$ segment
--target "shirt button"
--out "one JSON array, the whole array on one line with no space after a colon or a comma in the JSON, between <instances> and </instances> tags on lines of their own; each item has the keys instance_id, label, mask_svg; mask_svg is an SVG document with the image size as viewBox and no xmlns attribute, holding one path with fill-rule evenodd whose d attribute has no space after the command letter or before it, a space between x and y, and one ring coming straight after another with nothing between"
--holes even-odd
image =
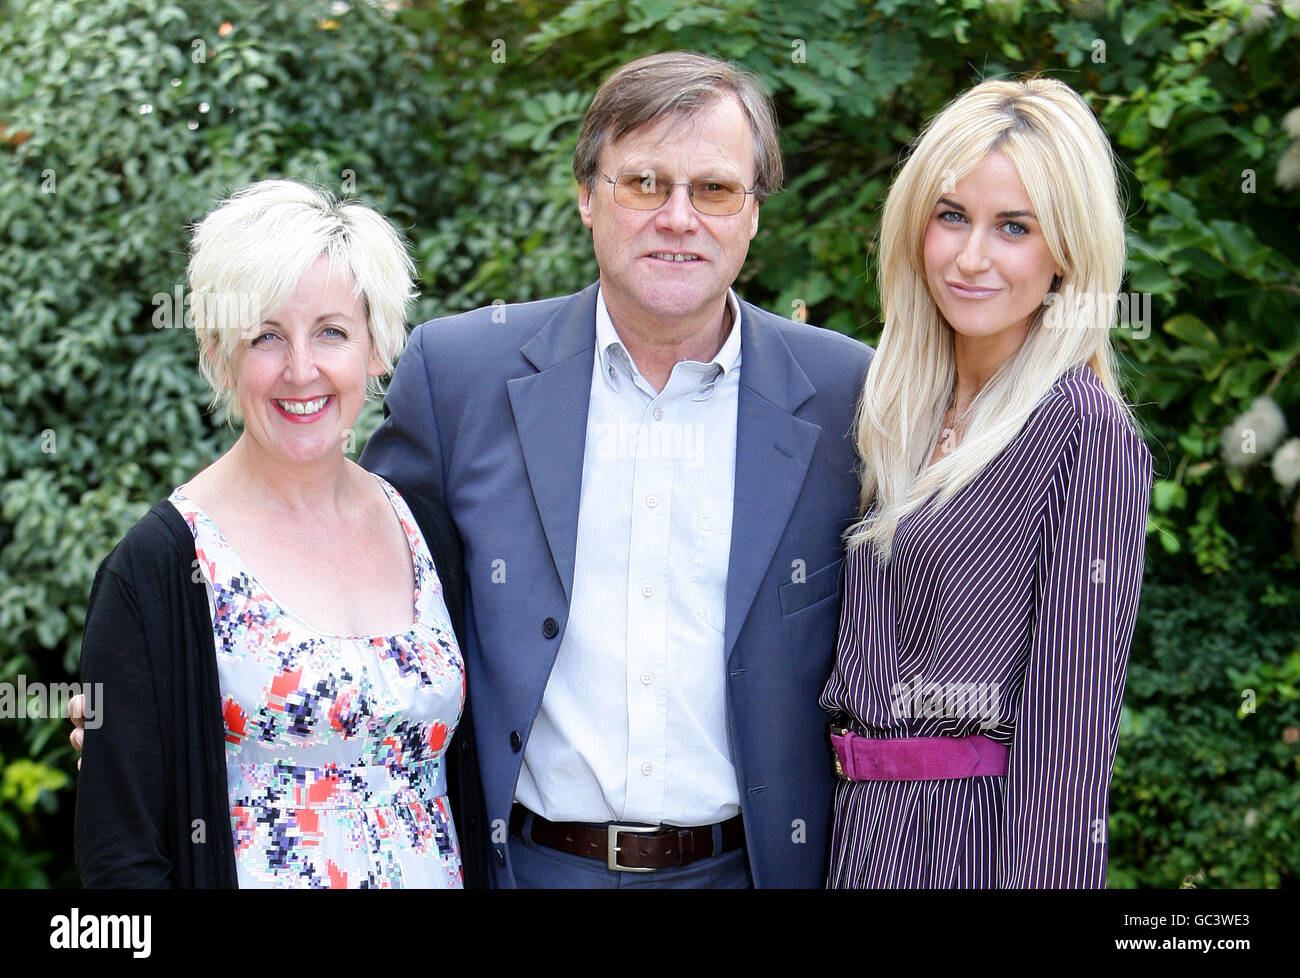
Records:
<instances>
[{"instance_id":1,"label":"shirt button","mask_svg":"<svg viewBox=\"0 0 1300 978\"><path fill-rule=\"evenodd\" d=\"M640 680L643 685L648 686L652 684L653 680L653 675L648 671L643 671L640 676Z\"/></svg>"},{"instance_id":2,"label":"shirt button","mask_svg":"<svg viewBox=\"0 0 1300 978\"><path fill-rule=\"evenodd\" d=\"M649 583L645 583L642 588L642 592L644 596L649 597L653 596L655 593L655 589L653 585Z\"/></svg>"},{"instance_id":3,"label":"shirt button","mask_svg":"<svg viewBox=\"0 0 1300 978\"><path fill-rule=\"evenodd\" d=\"M611 364L608 371L609 375L611 379L616 379L616 368Z\"/></svg>"},{"instance_id":4,"label":"shirt button","mask_svg":"<svg viewBox=\"0 0 1300 978\"><path fill-rule=\"evenodd\" d=\"M656 420L662 420L664 416L664 411L662 407L656 407L654 410L653 415Z\"/></svg>"},{"instance_id":5,"label":"shirt button","mask_svg":"<svg viewBox=\"0 0 1300 978\"><path fill-rule=\"evenodd\" d=\"M646 498L646 505L650 508L656 508L658 504L657 496L651 495Z\"/></svg>"},{"instance_id":6,"label":"shirt button","mask_svg":"<svg viewBox=\"0 0 1300 978\"><path fill-rule=\"evenodd\" d=\"M650 762L646 762L641 766L641 770L642 774L646 776L650 776L653 772L653 766Z\"/></svg>"}]
</instances>

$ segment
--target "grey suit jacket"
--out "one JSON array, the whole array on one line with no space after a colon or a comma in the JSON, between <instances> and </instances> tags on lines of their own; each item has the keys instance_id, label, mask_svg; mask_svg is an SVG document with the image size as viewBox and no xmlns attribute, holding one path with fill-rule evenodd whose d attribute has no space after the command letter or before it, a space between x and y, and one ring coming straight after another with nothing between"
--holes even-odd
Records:
<instances>
[{"instance_id":1,"label":"grey suit jacket","mask_svg":"<svg viewBox=\"0 0 1300 978\"><path fill-rule=\"evenodd\" d=\"M366 447L361 462L408 493L447 507L464 543L467 612L464 649L488 826L488 855L494 886L514 886L505 832L523 754L567 621L572 588L585 437L594 356L596 285L574 295L523 304L485 308L417 326L384 401L386 418ZM850 428L872 351L844 335L783 319L741 301L742 359L738 407L735 493L725 619L728 742L739 779L748 855L755 884L761 887L819 887L823 885L832 799L827 720L817 701L832 664L839 620L843 549L840 536L855 514L858 483Z\"/></svg>"}]
</instances>

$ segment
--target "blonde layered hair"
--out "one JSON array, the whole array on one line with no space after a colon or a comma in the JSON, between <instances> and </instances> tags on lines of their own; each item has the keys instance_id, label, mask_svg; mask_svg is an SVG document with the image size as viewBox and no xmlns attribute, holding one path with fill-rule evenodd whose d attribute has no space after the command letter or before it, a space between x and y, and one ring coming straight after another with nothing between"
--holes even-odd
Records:
<instances>
[{"instance_id":1,"label":"blonde layered hair","mask_svg":"<svg viewBox=\"0 0 1300 978\"><path fill-rule=\"evenodd\" d=\"M1125 259L1124 218L1112 148L1090 109L1072 89L1058 80L1038 78L1017 81L992 80L976 85L953 101L920 132L886 199L880 232L878 284L885 326L857 409L856 438L861 464L860 519L845 534L849 548L872 544L881 560L888 561L897 524L937 493L936 506L943 506L1016 438L1032 411L1066 371L1086 363L1129 418L1131 414L1119 387L1110 336ZM924 269L924 235L936 203L991 153L1001 153L1018 171L1054 262L1065 271L1032 319L1023 346L989 378L970 405L967 430L958 446L928 467L956 381L953 331L930 294Z\"/></svg>"},{"instance_id":2,"label":"blonde layered hair","mask_svg":"<svg viewBox=\"0 0 1300 978\"><path fill-rule=\"evenodd\" d=\"M327 191L289 180L264 180L232 194L195 226L187 271L201 372L214 393L213 404L231 421L241 418L234 383L235 363L252 330L284 305L306 272L320 256L329 256L331 271L346 270L354 281L354 295L363 301L371 346L386 374L391 372L406 339L407 309L417 294L413 282L415 269L400 236L382 215L360 201L337 199ZM368 395L379 393L377 378L368 378Z\"/></svg>"}]
</instances>

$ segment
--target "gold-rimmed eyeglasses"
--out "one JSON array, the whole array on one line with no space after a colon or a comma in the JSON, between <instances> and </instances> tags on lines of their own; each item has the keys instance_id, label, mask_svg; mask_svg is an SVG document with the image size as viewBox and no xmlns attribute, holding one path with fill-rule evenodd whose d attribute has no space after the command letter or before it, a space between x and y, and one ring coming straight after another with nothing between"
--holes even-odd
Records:
<instances>
[{"instance_id":1,"label":"gold-rimmed eyeglasses","mask_svg":"<svg viewBox=\"0 0 1300 978\"><path fill-rule=\"evenodd\" d=\"M696 210L708 216L732 216L742 211L747 196L754 193L756 188L745 188L742 182L726 178L707 177L691 181L673 182L658 180L653 171L629 172L612 177L600 173L601 177L613 186L613 196L616 203L627 208L644 211L656 210L665 204L676 186L687 186L689 199Z\"/></svg>"}]
</instances>

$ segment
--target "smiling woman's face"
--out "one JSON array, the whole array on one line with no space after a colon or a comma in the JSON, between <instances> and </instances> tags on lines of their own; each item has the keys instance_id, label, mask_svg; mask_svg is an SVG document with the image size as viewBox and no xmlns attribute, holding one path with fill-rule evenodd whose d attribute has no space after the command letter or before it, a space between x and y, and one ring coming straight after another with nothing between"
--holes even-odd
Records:
<instances>
[{"instance_id":1,"label":"smiling woman's face","mask_svg":"<svg viewBox=\"0 0 1300 978\"><path fill-rule=\"evenodd\" d=\"M342 451L347 434L355 423L365 399L367 376L378 376L383 369L370 344L366 313L362 300L352 295L352 277L345 271L331 270L328 258L321 255L307 271L284 306L251 331L235 362L235 384L246 432L266 453L285 463L310 463Z\"/></svg>"},{"instance_id":2,"label":"smiling woman's face","mask_svg":"<svg viewBox=\"0 0 1300 978\"><path fill-rule=\"evenodd\" d=\"M1015 166L1001 153L992 153L952 188L947 188L934 208L924 234L924 261L926 278L932 297L945 319L962 338L1005 345L1011 353L1023 343L1032 316L1039 309L1055 275L1064 274L1054 260Z\"/></svg>"}]
</instances>

